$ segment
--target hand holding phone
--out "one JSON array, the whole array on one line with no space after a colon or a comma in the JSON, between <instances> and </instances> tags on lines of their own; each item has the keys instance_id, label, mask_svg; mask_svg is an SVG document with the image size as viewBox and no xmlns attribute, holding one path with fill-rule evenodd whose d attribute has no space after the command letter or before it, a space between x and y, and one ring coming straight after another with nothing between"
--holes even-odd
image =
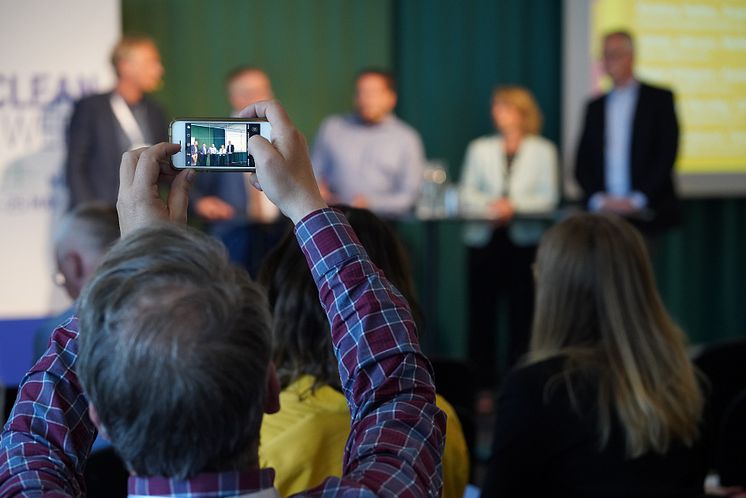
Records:
<instances>
[{"instance_id":1,"label":"hand holding phone","mask_svg":"<svg viewBox=\"0 0 746 498\"><path fill-rule=\"evenodd\" d=\"M171 168L169 159L180 150L180 145L163 142L153 146L136 149L124 153L120 167L120 181L117 206L122 237L137 229L166 221L186 224L189 193L195 173L193 170L182 170L177 173ZM165 200L159 195L158 185L165 181L170 184L169 194Z\"/></svg>"},{"instance_id":2,"label":"hand holding phone","mask_svg":"<svg viewBox=\"0 0 746 498\"><path fill-rule=\"evenodd\" d=\"M276 131L274 141L271 143L263 137L257 136L252 137L249 144L249 150L256 158L258 167L255 174L259 184L271 201L295 223L311 212L326 207L326 203L322 200L311 165L306 140L293 124L282 106L276 101L262 101L250 105L241 112L242 116L250 118L258 117L267 119Z\"/></svg>"},{"instance_id":3,"label":"hand holding phone","mask_svg":"<svg viewBox=\"0 0 746 498\"><path fill-rule=\"evenodd\" d=\"M271 124L264 119L223 118L219 119L183 118L172 122L170 128L171 142L182 145L181 151L172 157L172 163L175 169L194 169L200 171L255 171L255 164L252 156L248 154L248 141L251 136L260 135L271 141Z\"/></svg>"}]
</instances>

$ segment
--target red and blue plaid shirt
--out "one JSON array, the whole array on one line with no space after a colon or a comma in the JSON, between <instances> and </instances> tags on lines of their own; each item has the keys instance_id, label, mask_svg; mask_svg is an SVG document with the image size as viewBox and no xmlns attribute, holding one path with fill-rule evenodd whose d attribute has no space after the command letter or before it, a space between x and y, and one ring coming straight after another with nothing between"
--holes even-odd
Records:
<instances>
[{"instance_id":1,"label":"red and blue plaid shirt","mask_svg":"<svg viewBox=\"0 0 746 498\"><path fill-rule=\"evenodd\" d=\"M420 350L409 308L405 300L371 262L345 218L335 210L325 209L310 214L296 226L296 235L310 267L329 320L343 388L352 416L351 431L345 451L342 477L329 477L318 487L300 494L306 496L439 496L442 484L441 457L445 432L445 417L435 404L435 393L430 365ZM74 318L55 330L48 351L23 379L17 401L0 440L0 496L80 496L84 491L83 471L96 431L88 415L88 403L74 370L77 353L78 322ZM272 496L273 470L201 474L185 481L162 478L130 478L129 491L132 496L163 495L185 497L232 496Z\"/></svg>"}]
</instances>

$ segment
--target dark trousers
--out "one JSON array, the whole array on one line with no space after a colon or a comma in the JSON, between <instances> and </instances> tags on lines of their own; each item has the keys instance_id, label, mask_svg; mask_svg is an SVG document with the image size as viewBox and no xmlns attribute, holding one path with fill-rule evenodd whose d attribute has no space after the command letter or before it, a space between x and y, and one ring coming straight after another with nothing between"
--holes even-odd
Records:
<instances>
[{"instance_id":1,"label":"dark trousers","mask_svg":"<svg viewBox=\"0 0 746 498\"><path fill-rule=\"evenodd\" d=\"M498 353L497 346L498 297L507 298L508 322L507 363L504 368L509 370L528 349L532 320L534 300L534 284L531 266L535 258L536 246L520 247L511 242L506 228L494 229L491 239L485 247L469 249L469 356L475 367L480 388L491 388L496 386L499 375L505 373L497 364Z\"/></svg>"}]
</instances>

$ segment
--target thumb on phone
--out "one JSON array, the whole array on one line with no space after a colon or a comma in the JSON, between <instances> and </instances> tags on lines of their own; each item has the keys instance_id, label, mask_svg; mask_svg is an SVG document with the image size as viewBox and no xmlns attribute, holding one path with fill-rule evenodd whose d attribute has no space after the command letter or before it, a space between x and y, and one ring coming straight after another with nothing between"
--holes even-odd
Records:
<instances>
[{"instance_id":1,"label":"thumb on phone","mask_svg":"<svg viewBox=\"0 0 746 498\"><path fill-rule=\"evenodd\" d=\"M196 175L196 171L189 169L180 172L174 179L171 184L167 201L170 220L182 224L186 224L187 218L187 213L189 201L189 191Z\"/></svg>"}]
</instances>

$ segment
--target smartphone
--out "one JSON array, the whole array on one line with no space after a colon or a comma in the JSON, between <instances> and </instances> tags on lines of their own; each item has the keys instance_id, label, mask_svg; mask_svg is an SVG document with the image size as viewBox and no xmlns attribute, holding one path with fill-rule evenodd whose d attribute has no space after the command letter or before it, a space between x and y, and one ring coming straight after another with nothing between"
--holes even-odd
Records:
<instances>
[{"instance_id":1,"label":"smartphone","mask_svg":"<svg viewBox=\"0 0 746 498\"><path fill-rule=\"evenodd\" d=\"M183 118L172 121L170 127L170 142L181 144L181 151L172 156L172 165L178 169L194 169L202 171L256 171L253 157L247 154L248 139L254 135L260 135L271 141L271 125L265 120L258 119L232 118L209 119L205 118Z\"/></svg>"}]
</instances>

